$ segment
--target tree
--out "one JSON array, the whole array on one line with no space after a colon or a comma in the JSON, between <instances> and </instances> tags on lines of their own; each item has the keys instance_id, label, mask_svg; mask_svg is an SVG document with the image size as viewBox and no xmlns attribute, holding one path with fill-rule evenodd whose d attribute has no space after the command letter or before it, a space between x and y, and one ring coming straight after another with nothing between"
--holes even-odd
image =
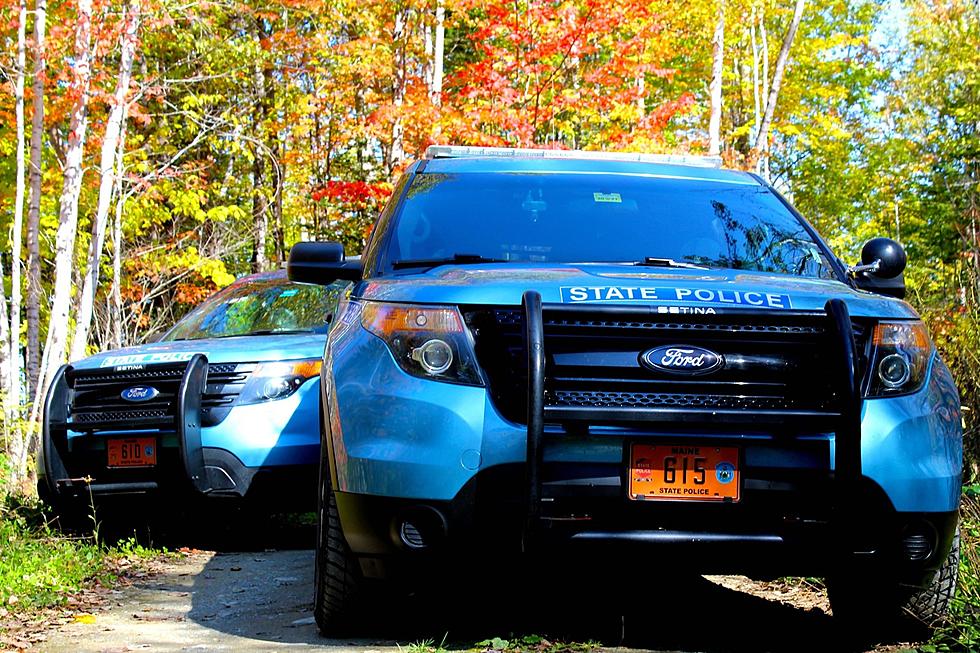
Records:
<instances>
[{"instance_id":1,"label":"tree","mask_svg":"<svg viewBox=\"0 0 980 653\"><path fill-rule=\"evenodd\" d=\"M11 252L11 290L9 344L7 348L7 339L0 337L0 346L7 349L7 380L2 386L6 391L5 414L9 424L19 417L21 392L20 375L20 325L22 277L21 272L22 242L25 190L25 124L24 101L26 63L26 35L27 7L26 0L18 0L17 60L15 74L16 168L16 179L14 216L12 222L13 242ZM6 315L0 322L6 326Z\"/></svg>"},{"instance_id":2,"label":"tree","mask_svg":"<svg viewBox=\"0 0 980 653\"><path fill-rule=\"evenodd\" d=\"M769 132L782 84L788 57L803 15L805 0L796 0L792 19L776 61L774 73L762 120L760 124L753 149L755 157L766 157L768 152Z\"/></svg>"},{"instance_id":3,"label":"tree","mask_svg":"<svg viewBox=\"0 0 980 653\"><path fill-rule=\"evenodd\" d=\"M721 123L723 75L724 65L724 40L725 6L724 0L718 0L718 13L712 45L712 72L709 90L710 98L709 143L708 154L717 156L721 151L721 139L720 135Z\"/></svg>"},{"instance_id":4,"label":"tree","mask_svg":"<svg viewBox=\"0 0 980 653\"><path fill-rule=\"evenodd\" d=\"M42 292L40 246L39 239L42 187L42 154L44 131L44 99L46 72L46 32L47 0L35 0L33 57L34 57L31 140L30 145L30 169L29 173L30 197L28 210L27 231L28 264L27 271L27 305L26 309L27 325L27 372L29 396L36 393L40 371L40 297Z\"/></svg>"},{"instance_id":5,"label":"tree","mask_svg":"<svg viewBox=\"0 0 980 653\"><path fill-rule=\"evenodd\" d=\"M76 328L72 342L70 361L84 357L92 316L92 311L99 280L100 263L111 200L116 179L115 169L122 154L119 145L132 72L133 61L137 47L137 35L141 12L140 0L129 0L124 19L125 24L120 34L120 58L118 78L101 146L100 181L97 210L92 222L92 234L76 319Z\"/></svg>"},{"instance_id":6,"label":"tree","mask_svg":"<svg viewBox=\"0 0 980 653\"><path fill-rule=\"evenodd\" d=\"M32 418L38 413L40 404L57 369L64 362L70 318L74 247L78 221L79 198L82 182L84 149L87 127L89 90L91 79L91 34L92 0L79 0L77 7L77 18L75 34L74 63L71 86L72 105L65 157L64 182L60 201L59 222L56 239L54 292L51 303L51 314L41 373L35 395Z\"/></svg>"}]
</instances>

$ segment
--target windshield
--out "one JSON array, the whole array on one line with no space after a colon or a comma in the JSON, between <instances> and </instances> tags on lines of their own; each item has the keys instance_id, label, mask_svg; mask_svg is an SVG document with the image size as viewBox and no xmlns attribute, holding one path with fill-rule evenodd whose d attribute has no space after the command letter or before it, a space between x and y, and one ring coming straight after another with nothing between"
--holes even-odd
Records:
<instances>
[{"instance_id":1,"label":"windshield","mask_svg":"<svg viewBox=\"0 0 980 653\"><path fill-rule=\"evenodd\" d=\"M319 286L293 283L282 277L261 277L234 284L212 296L182 319L163 339L168 340L186 340L280 333L326 333L329 327L328 316L332 311L343 285Z\"/></svg>"},{"instance_id":2,"label":"windshield","mask_svg":"<svg viewBox=\"0 0 980 653\"><path fill-rule=\"evenodd\" d=\"M479 263L487 260L574 263L585 262L650 263L649 259L712 268L727 268L832 278L832 270L816 240L775 194L753 180L715 180L604 173L464 173L424 173L416 176L399 211L385 256L385 270L401 270L446 259L459 263Z\"/></svg>"}]
</instances>

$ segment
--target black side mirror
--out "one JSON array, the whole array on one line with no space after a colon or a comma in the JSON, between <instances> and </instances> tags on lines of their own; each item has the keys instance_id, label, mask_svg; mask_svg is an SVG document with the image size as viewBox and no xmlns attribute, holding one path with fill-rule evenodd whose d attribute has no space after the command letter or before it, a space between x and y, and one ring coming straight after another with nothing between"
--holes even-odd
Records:
<instances>
[{"instance_id":1,"label":"black side mirror","mask_svg":"<svg viewBox=\"0 0 980 653\"><path fill-rule=\"evenodd\" d=\"M359 258L346 259L343 244L335 242L299 242L291 248L287 264L287 275L291 281L321 285L328 285L338 280L356 281L361 279L363 273L362 264Z\"/></svg>"},{"instance_id":2,"label":"black side mirror","mask_svg":"<svg viewBox=\"0 0 980 653\"><path fill-rule=\"evenodd\" d=\"M868 241L862 249L862 264L851 267L849 271L858 287L868 291L900 298L904 298L906 292L903 273L907 263L906 253L900 244L891 239L879 237Z\"/></svg>"}]
</instances>

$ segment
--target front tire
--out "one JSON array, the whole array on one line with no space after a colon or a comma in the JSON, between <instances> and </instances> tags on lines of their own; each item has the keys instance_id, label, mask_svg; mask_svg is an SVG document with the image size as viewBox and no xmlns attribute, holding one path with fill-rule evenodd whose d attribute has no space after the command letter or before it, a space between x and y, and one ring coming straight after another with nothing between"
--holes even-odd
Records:
<instances>
[{"instance_id":1,"label":"front tire","mask_svg":"<svg viewBox=\"0 0 980 653\"><path fill-rule=\"evenodd\" d=\"M358 600L362 591L363 579L357 558L352 554L342 532L335 497L331 487L321 487L321 498L318 523L318 539L315 557L315 591L314 616L320 632L325 636L338 636L350 630L356 623Z\"/></svg>"},{"instance_id":2,"label":"front tire","mask_svg":"<svg viewBox=\"0 0 980 653\"><path fill-rule=\"evenodd\" d=\"M955 593L957 583L960 553L960 536L957 530L950 550L944 562L926 588L910 588L890 579L852 574L828 578L828 596L835 619L850 630L859 629L866 632L868 628L880 628L904 618L919 627L931 630L946 618L951 600Z\"/></svg>"}]
</instances>

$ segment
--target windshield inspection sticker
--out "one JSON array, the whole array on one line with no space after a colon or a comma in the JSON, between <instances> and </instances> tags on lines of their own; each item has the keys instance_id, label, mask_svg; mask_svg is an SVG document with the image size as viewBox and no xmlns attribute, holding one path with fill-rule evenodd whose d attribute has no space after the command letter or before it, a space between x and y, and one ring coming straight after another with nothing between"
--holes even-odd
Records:
<instances>
[{"instance_id":1,"label":"windshield inspection sticker","mask_svg":"<svg viewBox=\"0 0 980 653\"><path fill-rule=\"evenodd\" d=\"M194 356L196 352L162 352L158 353L112 356L107 357L101 362L100 367L110 367L155 364L187 362Z\"/></svg>"},{"instance_id":2,"label":"windshield inspection sticker","mask_svg":"<svg viewBox=\"0 0 980 653\"><path fill-rule=\"evenodd\" d=\"M622 203L622 199L620 193L608 193L594 192L593 194L595 203Z\"/></svg>"},{"instance_id":3,"label":"windshield inspection sticker","mask_svg":"<svg viewBox=\"0 0 980 653\"><path fill-rule=\"evenodd\" d=\"M673 301L689 303L729 304L735 306L781 309L792 308L790 295L748 291L741 291L726 289L638 287L632 286L582 286L578 287L562 286L560 290L562 303L644 302Z\"/></svg>"}]
</instances>

